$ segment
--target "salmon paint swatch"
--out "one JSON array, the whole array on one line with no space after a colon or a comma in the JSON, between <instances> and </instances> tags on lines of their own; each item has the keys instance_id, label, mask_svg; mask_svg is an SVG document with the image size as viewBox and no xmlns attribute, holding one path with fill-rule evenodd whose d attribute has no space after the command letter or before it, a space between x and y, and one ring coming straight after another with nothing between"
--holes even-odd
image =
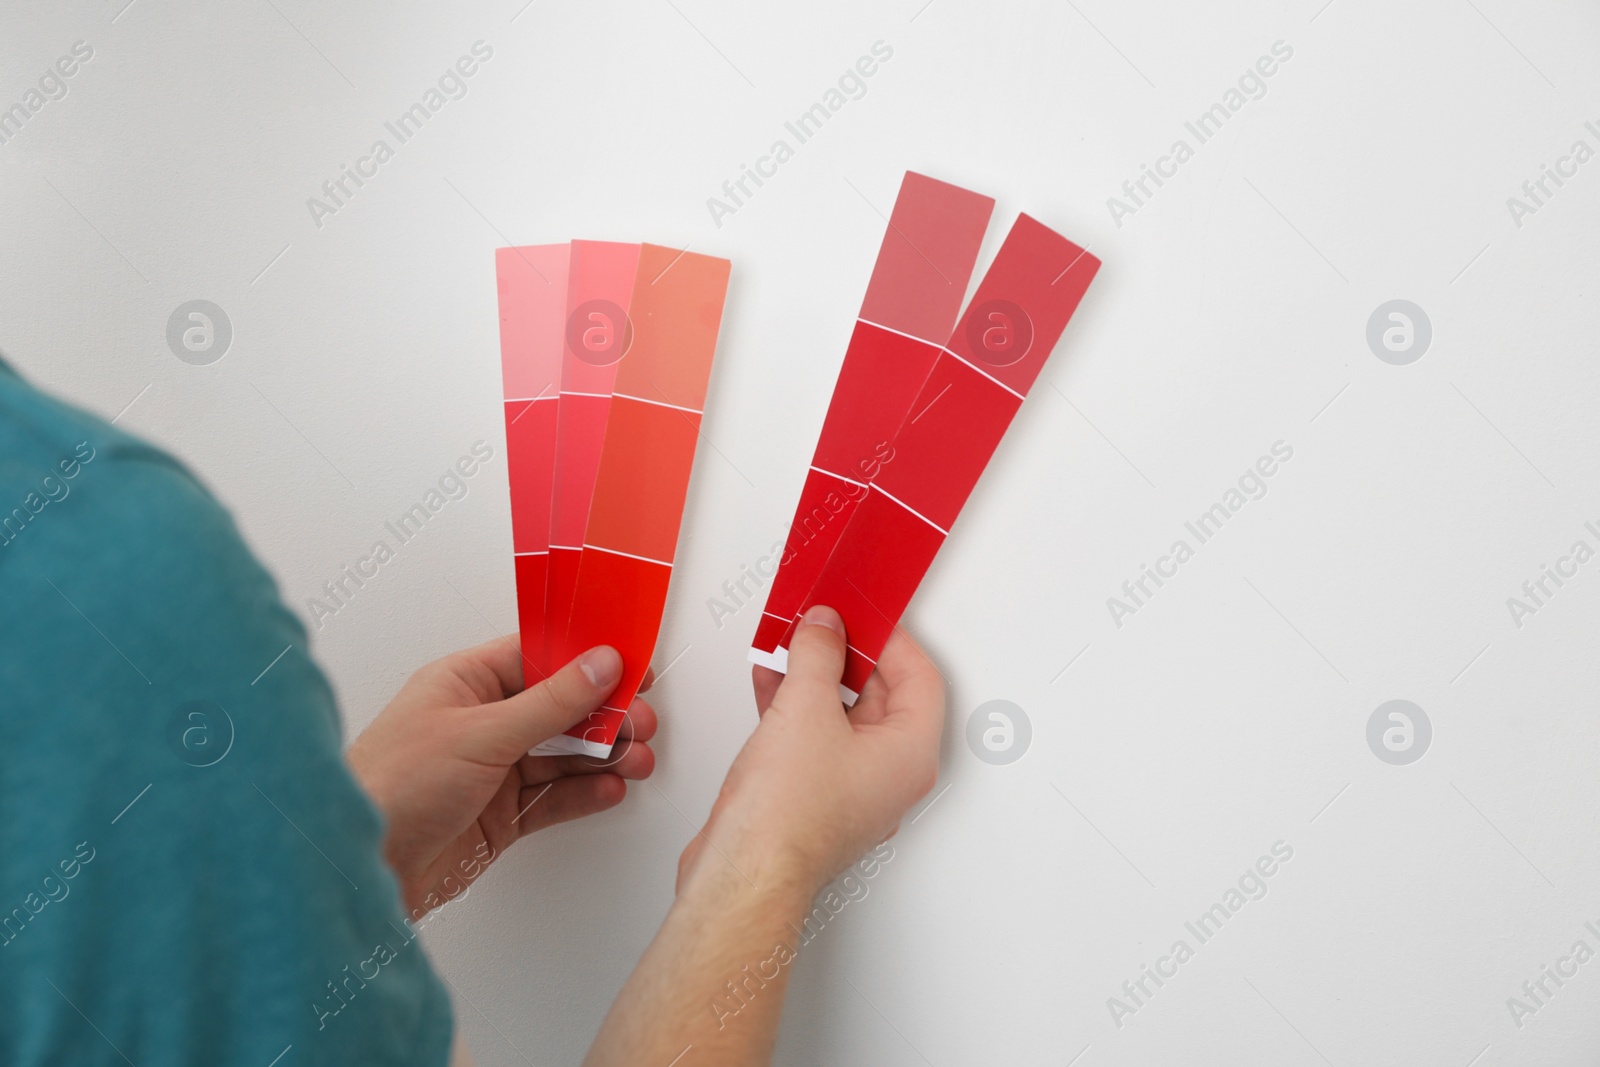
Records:
<instances>
[{"instance_id":1,"label":"salmon paint swatch","mask_svg":"<svg viewBox=\"0 0 1600 1067\"><path fill-rule=\"evenodd\" d=\"M838 610L845 621L849 647L841 687L848 702L853 702L977 482L1099 268L1099 259L1025 214L1018 217L961 320L950 335L892 440L893 461L881 465L805 598L801 611L822 603Z\"/></svg>"},{"instance_id":2,"label":"salmon paint swatch","mask_svg":"<svg viewBox=\"0 0 1600 1067\"><path fill-rule=\"evenodd\" d=\"M571 243L569 279L562 333L559 400L556 415L549 560L544 601L547 623L541 644L523 647L545 677L563 664L552 644L564 631L571 607L594 485L607 428L613 384L630 339L627 312L640 259L640 245L577 240Z\"/></svg>"},{"instance_id":3,"label":"salmon paint swatch","mask_svg":"<svg viewBox=\"0 0 1600 1067\"><path fill-rule=\"evenodd\" d=\"M568 619L556 648L556 659L564 662L596 644L610 644L623 654L624 675L607 703L586 722L534 750L606 755L615 741L628 708L643 681L660 630L731 268L727 260L646 244L641 249L630 309L632 340L626 355L618 365Z\"/></svg>"},{"instance_id":4,"label":"salmon paint swatch","mask_svg":"<svg viewBox=\"0 0 1600 1067\"><path fill-rule=\"evenodd\" d=\"M798 615L804 600L879 468L894 459L891 441L932 368L960 310L994 204L992 199L913 172L906 172L897 196L772 584L748 654L751 661L782 670L785 635Z\"/></svg>"},{"instance_id":5,"label":"salmon paint swatch","mask_svg":"<svg viewBox=\"0 0 1600 1067\"><path fill-rule=\"evenodd\" d=\"M510 484L514 563L521 636L524 650L541 645L544 634L544 600L549 555L553 469L547 458L554 452L563 341L561 325L567 304L569 248L567 244L498 249L496 256L508 477ZM531 684L541 676L524 667Z\"/></svg>"}]
</instances>

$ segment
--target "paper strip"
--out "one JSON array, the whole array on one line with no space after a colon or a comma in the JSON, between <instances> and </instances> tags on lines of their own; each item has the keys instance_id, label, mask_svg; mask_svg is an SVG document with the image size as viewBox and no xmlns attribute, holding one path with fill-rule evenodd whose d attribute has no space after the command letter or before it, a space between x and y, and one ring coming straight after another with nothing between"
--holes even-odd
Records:
<instances>
[{"instance_id":1,"label":"paper strip","mask_svg":"<svg viewBox=\"0 0 1600 1067\"><path fill-rule=\"evenodd\" d=\"M890 439L903 421L957 318L995 201L989 198L910 171L905 173L824 422L788 536L748 657L754 662L783 669L775 657L782 639L878 468L890 458Z\"/></svg>"},{"instance_id":2,"label":"paper strip","mask_svg":"<svg viewBox=\"0 0 1600 1067\"><path fill-rule=\"evenodd\" d=\"M851 694L858 693L965 502L1100 266L1098 259L1025 214L1018 218L892 441L893 461L882 465L804 601L803 608L825 603L844 617L850 647L842 685Z\"/></svg>"},{"instance_id":3,"label":"paper strip","mask_svg":"<svg viewBox=\"0 0 1600 1067\"><path fill-rule=\"evenodd\" d=\"M561 335L568 290L569 245L561 244L497 249L495 258L499 304L503 388L516 588L525 673L529 685L540 679L527 654L543 644L545 596L550 530L553 473L551 461L555 440L562 343Z\"/></svg>"},{"instance_id":4,"label":"paper strip","mask_svg":"<svg viewBox=\"0 0 1600 1067\"><path fill-rule=\"evenodd\" d=\"M570 611L618 364L630 342L627 311L640 258L640 245L610 242L573 241L563 336L560 396L557 415L549 563L545 597L546 637L535 658L542 673L551 674L565 663L552 645L564 632Z\"/></svg>"},{"instance_id":5,"label":"paper strip","mask_svg":"<svg viewBox=\"0 0 1600 1067\"><path fill-rule=\"evenodd\" d=\"M623 654L624 675L604 708L565 734L535 750L607 755L644 676L659 634L731 266L726 260L645 244L641 251L631 307L632 345L617 367L612 404L593 492L569 620L557 656L562 662L597 644L610 644Z\"/></svg>"}]
</instances>

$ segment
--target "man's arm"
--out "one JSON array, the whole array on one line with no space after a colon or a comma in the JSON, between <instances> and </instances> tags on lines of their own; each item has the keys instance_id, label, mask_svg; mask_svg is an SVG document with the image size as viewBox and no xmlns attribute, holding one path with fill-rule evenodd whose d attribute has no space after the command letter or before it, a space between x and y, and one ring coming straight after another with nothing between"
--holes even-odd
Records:
<instances>
[{"instance_id":1,"label":"man's arm","mask_svg":"<svg viewBox=\"0 0 1600 1067\"><path fill-rule=\"evenodd\" d=\"M692 1048L687 1064L751 1064L769 1061L798 942L796 930L810 907L811 897L797 885L752 885L729 864L718 862L683 890L613 1008L587 1061L592 1064L670 1063Z\"/></svg>"},{"instance_id":2,"label":"man's arm","mask_svg":"<svg viewBox=\"0 0 1600 1067\"><path fill-rule=\"evenodd\" d=\"M757 667L757 704L768 704L760 723L731 768L704 832L693 840L680 860L679 894L656 937L610 1011L586 1062L591 1067L674 1063L688 1051L685 1065L745 1065L769 1063L802 921L821 886L869 848L896 832L900 818L935 783L944 709L940 676L918 647L897 632L856 706L846 712L837 696L846 651L842 622L832 609L815 608L794 635L786 678Z\"/></svg>"},{"instance_id":3,"label":"man's arm","mask_svg":"<svg viewBox=\"0 0 1600 1067\"><path fill-rule=\"evenodd\" d=\"M342 764L334 696L306 650L307 636L220 506L176 462L114 430L64 410L12 380L0 383L0 499L20 499L52 469L53 500L0 554L0 601L17 608L0 671L6 756L0 769L0 899L13 921L0 942L0 1062L11 1065L134 1063L187 1065L342 1064L444 1065L451 1033L450 1002L400 908L395 883L379 855L381 822ZM22 928L11 909L30 901ZM78 464L67 481L59 456Z\"/></svg>"}]
</instances>

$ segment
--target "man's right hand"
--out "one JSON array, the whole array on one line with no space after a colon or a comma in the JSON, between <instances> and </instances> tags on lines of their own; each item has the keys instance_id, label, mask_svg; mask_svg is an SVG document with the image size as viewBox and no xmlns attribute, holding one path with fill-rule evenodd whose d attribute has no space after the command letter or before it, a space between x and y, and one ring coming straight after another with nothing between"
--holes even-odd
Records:
<instances>
[{"instance_id":1,"label":"man's right hand","mask_svg":"<svg viewBox=\"0 0 1600 1067\"><path fill-rule=\"evenodd\" d=\"M895 634L854 707L846 712L837 694L846 652L844 626L835 611L821 606L808 612L791 641L787 677L757 667L754 681L762 719L731 767L704 831L685 850L679 864L678 895L658 934L611 1010L585 1062L590 1067L677 1062L692 1048L693 1063L707 1067L749 1067L770 1062L788 981L802 944L794 938L818 891L836 874L895 831L907 809L930 790L937 777L944 700L940 674L911 639Z\"/></svg>"},{"instance_id":2,"label":"man's right hand","mask_svg":"<svg viewBox=\"0 0 1600 1067\"><path fill-rule=\"evenodd\" d=\"M815 607L800 621L790 646L787 676L756 666L754 682L761 721L730 769L703 834L686 847L679 864L679 891L683 893L708 866L731 864L751 882L813 894L868 849L893 834L907 810L930 791L937 778L944 709L943 678L913 640L896 630L855 706L846 711L838 695L846 648L843 622L832 608Z\"/></svg>"}]
</instances>

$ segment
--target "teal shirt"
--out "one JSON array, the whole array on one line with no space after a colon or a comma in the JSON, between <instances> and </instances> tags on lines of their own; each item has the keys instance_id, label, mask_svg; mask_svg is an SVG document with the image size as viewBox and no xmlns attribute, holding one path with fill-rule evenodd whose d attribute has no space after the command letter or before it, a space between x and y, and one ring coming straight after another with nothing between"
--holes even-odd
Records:
<instances>
[{"instance_id":1,"label":"teal shirt","mask_svg":"<svg viewBox=\"0 0 1600 1067\"><path fill-rule=\"evenodd\" d=\"M445 1064L451 1037L450 1003L403 914L395 881L380 857L382 822L343 764L336 701L308 652L307 635L218 502L173 458L115 427L38 393L0 363L0 607L5 617L0 672L0 1064L302 1066L312 1064Z\"/></svg>"}]
</instances>

